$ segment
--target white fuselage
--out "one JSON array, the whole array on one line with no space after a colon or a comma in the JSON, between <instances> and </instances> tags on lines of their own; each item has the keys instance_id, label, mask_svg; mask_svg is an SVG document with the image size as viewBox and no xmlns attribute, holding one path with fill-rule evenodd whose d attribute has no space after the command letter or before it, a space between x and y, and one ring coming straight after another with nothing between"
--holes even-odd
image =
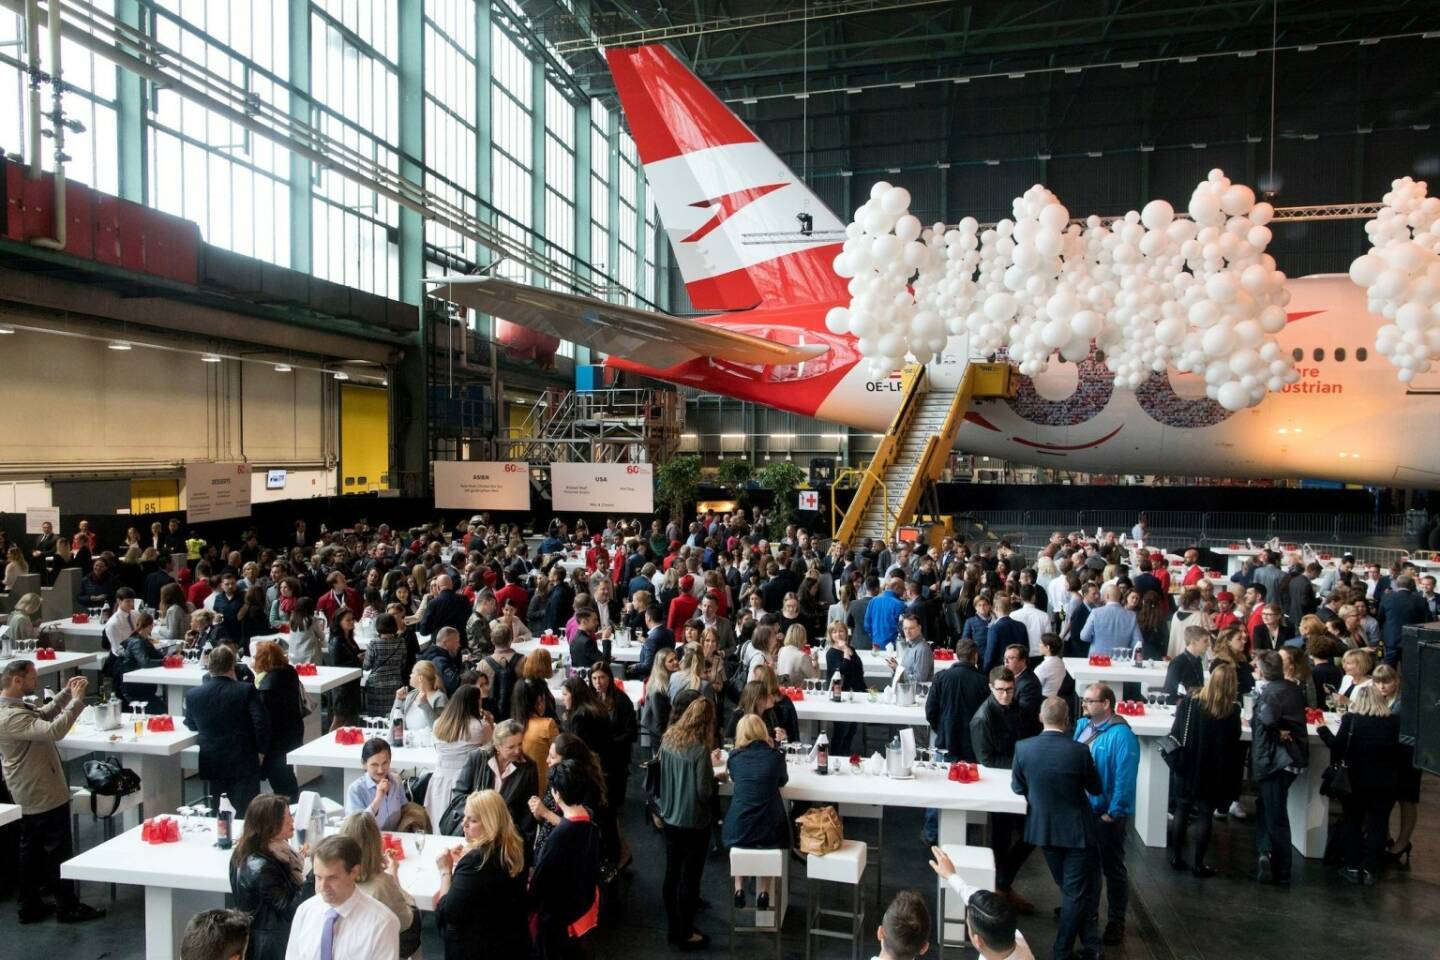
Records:
<instances>
[{"instance_id":1,"label":"white fuselage","mask_svg":"<svg viewBox=\"0 0 1440 960\"><path fill-rule=\"evenodd\" d=\"M1432 381L1440 388L1440 377L1418 377L1408 386L1397 379L1394 368L1374 350L1375 331L1384 321L1367 311L1364 293L1343 275L1324 275L1291 280L1290 324L1276 338L1285 351L1301 350L1300 382L1252 407L1208 425L1178 426L1209 410L1200 378L1171 370L1168 380L1178 396L1162 403L1148 397L1149 413L1136 392L1114 389L1106 400L1104 386L1093 376L1077 397L1079 374L1076 364L1056 362L1032 384L1042 402L1027 420L1008 400L977 400L970 409L990 427L971 420L958 431L957 447L967 452L1057 468L1089 472L1273 478L1313 478L1408 487L1440 487L1440 452L1427 446L1440 397L1426 389ZM833 390L816 416L878 433L886 429L899 404L898 383L872 380L857 364ZM953 337L941 362L927 368L934 389L956 389L968 357L966 339Z\"/></svg>"}]
</instances>

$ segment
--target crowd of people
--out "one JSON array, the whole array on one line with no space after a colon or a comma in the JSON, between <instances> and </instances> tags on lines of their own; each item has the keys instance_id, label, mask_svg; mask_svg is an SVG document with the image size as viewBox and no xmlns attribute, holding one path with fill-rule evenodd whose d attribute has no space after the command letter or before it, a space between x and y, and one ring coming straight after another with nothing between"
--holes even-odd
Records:
<instances>
[{"instance_id":1,"label":"crowd of people","mask_svg":"<svg viewBox=\"0 0 1440 960\"><path fill-rule=\"evenodd\" d=\"M187 694L185 723L199 732L201 777L246 816L231 875L238 902L251 916L249 956L312 957L325 938L366 937L348 956L410 956L418 914L393 884L376 831L440 832L464 841L438 855L445 886L438 915L448 958L478 955L474 930L496 931L518 951L553 957L581 954L614 882L632 861L620 821L640 741L650 821L664 834L666 938L683 951L709 943L696 922L705 860L716 847L783 847L793 842L781 745L799 740L798 718L780 686L825 677L853 692L867 687L860 651L883 648L892 669L930 686L924 709L939 758L1009 769L1030 813L992 816L997 889L982 896L984 915L1011 919L1034 908L1014 884L1037 845L1063 896L1057 954L1124 941L1128 903L1125 839L1134 811L1139 742L1115 706L1124 693L1102 683L1078 689L1062 658L1128 651L1168 663L1163 695L1175 705L1170 863L1204 878L1212 820L1248 817L1241 799L1247 768L1256 796L1258 880L1285 884L1291 877L1285 794L1307 760L1305 706L1347 708L1333 748L1353 769L1336 861L1354 883L1372 882L1383 864L1409 858L1419 787L1395 724L1401 628L1440 616L1434 578L1405 569L1357 571L1348 557L1332 572L1264 551L1234 579L1239 591L1216 590L1192 548L1175 574L1161 556L1108 537L1056 534L1031 556L996 542L818 544L793 524L771 542L765 517L740 511L669 522L552 523L538 547L487 515L398 531L383 524L310 535L299 522L287 544L265 548L250 534L231 549L154 525L147 540L134 529L122 551L99 551L87 529L43 545L88 566L80 603L111 608L104 626L116 695L133 700L155 695L124 676L155 661L166 639L204 650L207 681ZM287 807L299 790L285 756L302 742L307 700L293 666L301 661L362 668L364 680L333 690L322 707L333 726L399 711L407 729L432 733L438 765L422 782L401 782L384 739L363 745L364 772L346 792L347 830L297 853ZM69 817L52 816L46 791L23 803L36 888L60 886L53 869L69 854ZM8 671L0 725L6 779L24 784L42 762L20 730L42 721ZM513 645L549 631L569 645L565 678L543 645L522 656ZM833 724L831 750L848 755L864 738L860 724ZM611 655L620 636L639 642L638 660L625 673ZM1253 695L1252 748L1240 745L1240 715ZM10 629L39 627L23 597ZM227 942L230 919L214 919L206 937ZM716 770L722 763L733 797L721 804ZM953 650L956 665L936 671L934 650ZM637 704L620 684L627 678L644 686ZM760 884L755 903L763 910L775 892ZM924 838L934 844L938 818L930 812Z\"/></svg>"}]
</instances>

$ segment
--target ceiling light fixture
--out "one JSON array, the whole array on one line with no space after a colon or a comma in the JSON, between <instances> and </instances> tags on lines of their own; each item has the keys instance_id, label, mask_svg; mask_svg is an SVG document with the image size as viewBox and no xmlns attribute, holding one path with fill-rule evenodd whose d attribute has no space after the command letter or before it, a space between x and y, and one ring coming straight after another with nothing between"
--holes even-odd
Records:
<instances>
[{"instance_id":1,"label":"ceiling light fixture","mask_svg":"<svg viewBox=\"0 0 1440 960\"><path fill-rule=\"evenodd\" d=\"M350 379L349 374L343 371L337 371L332 372L333 379L340 381L345 381Z\"/></svg>"},{"instance_id":2,"label":"ceiling light fixture","mask_svg":"<svg viewBox=\"0 0 1440 960\"><path fill-rule=\"evenodd\" d=\"M862 88L846 88L844 93L851 95L858 94L862 92Z\"/></svg>"},{"instance_id":3,"label":"ceiling light fixture","mask_svg":"<svg viewBox=\"0 0 1440 960\"><path fill-rule=\"evenodd\" d=\"M202 362L209 363L219 363L223 360L219 355L213 354L203 354L201 357Z\"/></svg>"},{"instance_id":4,"label":"ceiling light fixture","mask_svg":"<svg viewBox=\"0 0 1440 960\"><path fill-rule=\"evenodd\" d=\"M278 373L290 373L293 369L289 364L276 364L274 367L274 371Z\"/></svg>"},{"instance_id":5,"label":"ceiling light fixture","mask_svg":"<svg viewBox=\"0 0 1440 960\"><path fill-rule=\"evenodd\" d=\"M11 335L15 333L14 328L4 325L0 325L0 335Z\"/></svg>"},{"instance_id":6,"label":"ceiling light fixture","mask_svg":"<svg viewBox=\"0 0 1440 960\"><path fill-rule=\"evenodd\" d=\"M905 90L909 89L913 89L916 87L916 83L912 82L899 83L899 89Z\"/></svg>"},{"instance_id":7,"label":"ceiling light fixture","mask_svg":"<svg viewBox=\"0 0 1440 960\"><path fill-rule=\"evenodd\" d=\"M129 351L133 348L129 342L117 340L109 342L108 349L116 351Z\"/></svg>"}]
</instances>

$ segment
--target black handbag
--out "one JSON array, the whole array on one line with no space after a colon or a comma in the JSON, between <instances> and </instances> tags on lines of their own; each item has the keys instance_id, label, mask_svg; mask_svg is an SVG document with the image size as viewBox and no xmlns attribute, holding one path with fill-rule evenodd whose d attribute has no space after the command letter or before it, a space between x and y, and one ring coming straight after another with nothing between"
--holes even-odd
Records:
<instances>
[{"instance_id":1,"label":"black handbag","mask_svg":"<svg viewBox=\"0 0 1440 960\"><path fill-rule=\"evenodd\" d=\"M1183 756L1185 747L1188 742L1188 738L1194 707L1193 700L1188 697L1181 701L1180 709L1185 714L1181 726L1181 736L1178 740L1173 733L1169 734L1160 741L1160 749L1164 762L1173 770Z\"/></svg>"},{"instance_id":2,"label":"black handbag","mask_svg":"<svg viewBox=\"0 0 1440 960\"><path fill-rule=\"evenodd\" d=\"M422 774L405 777L403 783L408 801L423 805L433 771L427 771Z\"/></svg>"},{"instance_id":3,"label":"black handbag","mask_svg":"<svg viewBox=\"0 0 1440 960\"><path fill-rule=\"evenodd\" d=\"M1353 788L1347 764L1342 759L1333 761L1322 771L1319 791L1321 795L1331 799L1342 800L1351 795ZM1346 746L1348 749L1350 737L1350 728L1346 727Z\"/></svg>"},{"instance_id":4,"label":"black handbag","mask_svg":"<svg viewBox=\"0 0 1440 960\"><path fill-rule=\"evenodd\" d=\"M118 809L122 799L139 791L141 787L141 778L133 771L122 766L115 757L87 761L82 767L87 787L91 794L90 802L93 817L112 817ZM111 811L103 815L98 813L97 799L100 795L111 797Z\"/></svg>"}]
</instances>

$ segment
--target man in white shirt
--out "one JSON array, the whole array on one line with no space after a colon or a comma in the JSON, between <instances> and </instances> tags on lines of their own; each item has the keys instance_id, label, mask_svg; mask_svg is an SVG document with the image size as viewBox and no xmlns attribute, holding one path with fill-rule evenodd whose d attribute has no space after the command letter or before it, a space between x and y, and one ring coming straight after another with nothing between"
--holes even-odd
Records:
<instances>
[{"instance_id":1,"label":"man in white shirt","mask_svg":"<svg viewBox=\"0 0 1440 960\"><path fill-rule=\"evenodd\" d=\"M966 902L966 923L971 943L985 960L1034 960L1034 955L1024 937L1017 929L1016 916L1013 908L1007 900L995 893L970 886L959 876L949 856L939 846L932 846L931 868Z\"/></svg>"},{"instance_id":2,"label":"man in white shirt","mask_svg":"<svg viewBox=\"0 0 1440 960\"><path fill-rule=\"evenodd\" d=\"M314 850L313 867L316 895L302 903L295 914L284 960L399 960L399 921L394 912L357 887L360 858L359 846L349 837L335 835L322 839Z\"/></svg>"},{"instance_id":3,"label":"man in white shirt","mask_svg":"<svg viewBox=\"0 0 1440 960\"><path fill-rule=\"evenodd\" d=\"M110 649L117 652L135 632L135 592L127 587L121 587L116 590L116 608L104 627L105 638L109 641Z\"/></svg>"},{"instance_id":4,"label":"man in white shirt","mask_svg":"<svg viewBox=\"0 0 1440 960\"><path fill-rule=\"evenodd\" d=\"M1030 584L1022 584L1019 588L1019 594L1022 601L1021 609L1010 612L1011 618L1023 624L1028 634L1029 646L1028 654L1032 666L1037 665L1044 655L1041 639L1050 629L1050 620L1048 614L1038 608L1035 603L1036 595L1034 586Z\"/></svg>"}]
</instances>

